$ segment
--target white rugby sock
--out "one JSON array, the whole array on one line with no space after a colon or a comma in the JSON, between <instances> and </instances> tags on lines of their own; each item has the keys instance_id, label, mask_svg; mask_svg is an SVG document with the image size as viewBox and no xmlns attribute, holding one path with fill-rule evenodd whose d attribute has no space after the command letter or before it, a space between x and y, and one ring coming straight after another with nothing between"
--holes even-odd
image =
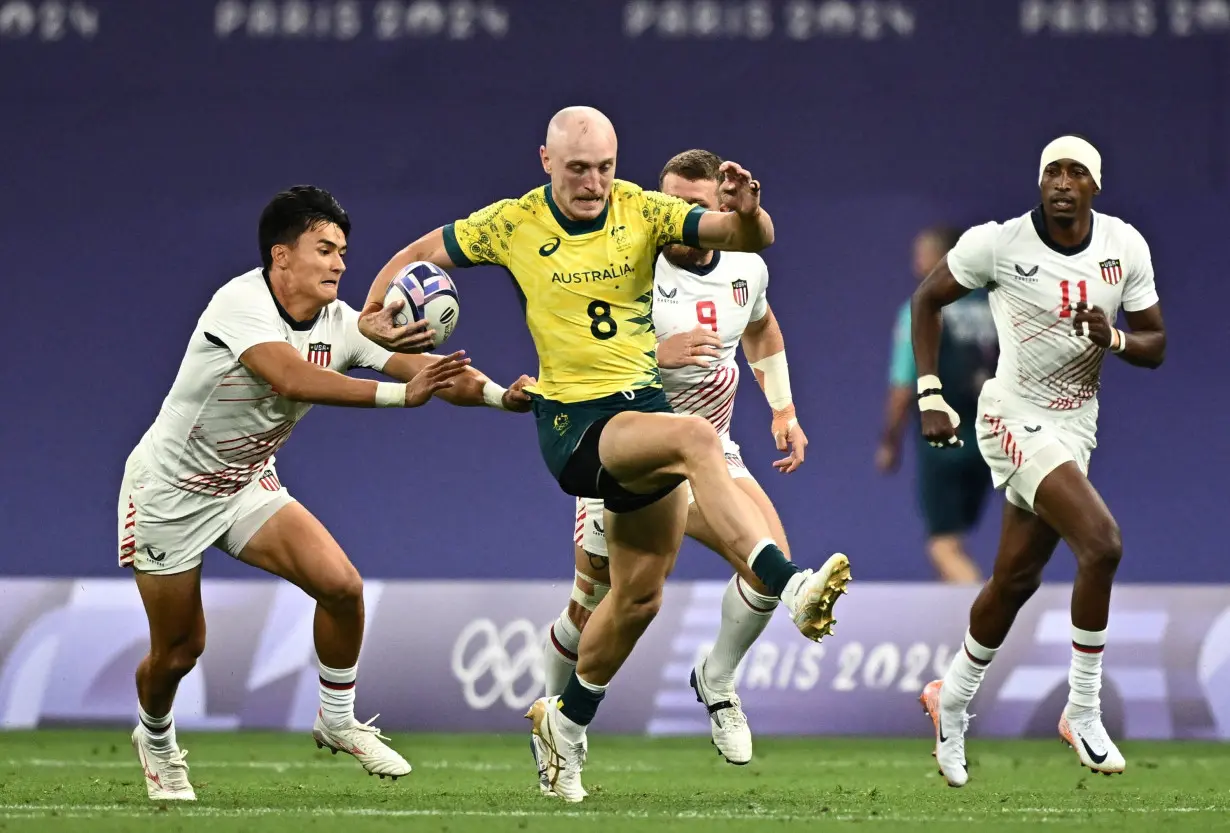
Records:
<instances>
[{"instance_id":1,"label":"white rugby sock","mask_svg":"<svg viewBox=\"0 0 1230 833\"><path fill-rule=\"evenodd\" d=\"M762 595L754 591L736 575L727 584L721 604L721 622L717 638L703 665L705 683L716 691L726 693L733 691L734 677L739 664L751 646L767 626L779 602L777 598Z\"/></svg>"},{"instance_id":2,"label":"white rugby sock","mask_svg":"<svg viewBox=\"0 0 1230 833\"><path fill-rule=\"evenodd\" d=\"M172 712L168 711L167 715L160 717L153 717L144 710L138 700L138 712L143 731L149 742L150 746L161 750L174 748L176 744L176 738Z\"/></svg>"},{"instance_id":3,"label":"white rugby sock","mask_svg":"<svg viewBox=\"0 0 1230 833\"><path fill-rule=\"evenodd\" d=\"M355 685L357 676L357 665L346 669L336 669L328 667L318 661L320 705L322 720L329 729L345 729L354 722Z\"/></svg>"},{"instance_id":4,"label":"white rugby sock","mask_svg":"<svg viewBox=\"0 0 1230 833\"><path fill-rule=\"evenodd\" d=\"M1102 679L1102 662L1103 652L1107 639L1107 630L1096 631L1086 631L1073 625L1071 629L1072 637L1072 653L1069 674L1070 691L1068 701L1072 706L1085 709L1096 709L1100 707L1100 691Z\"/></svg>"},{"instance_id":5,"label":"white rugby sock","mask_svg":"<svg viewBox=\"0 0 1230 833\"><path fill-rule=\"evenodd\" d=\"M562 693L576 666L577 656L581 634L568 616L568 608L565 608L548 632L543 649L545 688L545 696L555 696Z\"/></svg>"},{"instance_id":6,"label":"white rugby sock","mask_svg":"<svg viewBox=\"0 0 1230 833\"><path fill-rule=\"evenodd\" d=\"M999 648L988 648L977 642L967 629L964 639L963 647L954 657L949 669L944 678L941 690L941 706L947 710L966 710L975 695L989 665Z\"/></svg>"}]
</instances>

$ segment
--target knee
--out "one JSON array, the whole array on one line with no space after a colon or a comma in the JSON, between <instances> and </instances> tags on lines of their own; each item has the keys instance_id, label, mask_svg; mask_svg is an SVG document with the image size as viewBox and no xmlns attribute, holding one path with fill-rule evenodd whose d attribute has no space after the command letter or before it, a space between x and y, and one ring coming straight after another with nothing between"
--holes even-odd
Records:
<instances>
[{"instance_id":1,"label":"knee","mask_svg":"<svg viewBox=\"0 0 1230 833\"><path fill-rule=\"evenodd\" d=\"M363 597L363 580L355 567L347 562L344 569L336 570L314 588L313 595L317 602L327 609L352 609L361 605Z\"/></svg>"},{"instance_id":2,"label":"knee","mask_svg":"<svg viewBox=\"0 0 1230 833\"><path fill-rule=\"evenodd\" d=\"M662 587L657 587L651 591L647 590L622 594L619 606L620 617L627 626L643 630L651 623L661 608L663 598Z\"/></svg>"},{"instance_id":3,"label":"knee","mask_svg":"<svg viewBox=\"0 0 1230 833\"><path fill-rule=\"evenodd\" d=\"M676 446L685 459L694 459L715 453L720 455L722 451L721 442L712 424L701 416L679 416L678 421Z\"/></svg>"},{"instance_id":4,"label":"knee","mask_svg":"<svg viewBox=\"0 0 1230 833\"><path fill-rule=\"evenodd\" d=\"M1035 593L1042 584L1042 568L1021 571L1005 576L994 576L991 581L997 591L996 595L1000 598L1002 603L1012 609L1020 609Z\"/></svg>"},{"instance_id":5,"label":"knee","mask_svg":"<svg viewBox=\"0 0 1230 833\"><path fill-rule=\"evenodd\" d=\"M151 662L165 672L177 677L182 677L188 674L195 666L197 661L204 651L205 645L205 635L203 631L199 633L193 633L161 649L151 652Z\"/></svg>"},{"instance_id":6,"label":"knee","mask_svg":"<svg viewBox=\"0 0 1230 833\"><path fill-rule=\"evenodd\" d=\"M1112 574L1116 571L1122 556L1122 543L1120 529L1114 519L1106 518L1077 552L1079 567L1086 569L1091 569Z\"/></svg>"}]
</instances>

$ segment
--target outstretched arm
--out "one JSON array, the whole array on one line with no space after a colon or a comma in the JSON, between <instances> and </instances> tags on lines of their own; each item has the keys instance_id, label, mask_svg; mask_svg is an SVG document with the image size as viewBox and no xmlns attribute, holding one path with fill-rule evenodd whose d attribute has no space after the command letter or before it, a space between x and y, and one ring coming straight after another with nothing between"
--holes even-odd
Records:
<instances>
[{"instance_id":1,"label":"outstretched arm","mask_svg":"<svg viewBox=\"0 0 1230 833\"><path fill-rule=\"evenodd\" d=\"M454 379L452 386L438 391L436 397L456 406L485 406L511 411L524 412L529 410L530 398L523 390L526 385L535 384L533 377L523 375L507 389L490 380L486 375L472 367L466 367L463 372ZM380 371L386 375L409 383L422 371L441 360L440 356L429 354L393 354Z\"/></svg>"},{"instance_id":2,"label":"outstretched arm","mask_svg":"<svg viewBox=\"0 0 1230 833\"><path fill-rule=\"evenodd\" d=\"M295 401L316 404L357 407L414 407L424 404L432 395L452 387L455 378L465 370L470 361L459 352L446 357L434 357L431 368L421 375L413 374L403 380L411 384L382 382L353 378L308 362L287 342L265 342L250 347L241 354L240 361L255 374L266 381L279 396Z\"/></svg>"}]
</instances>

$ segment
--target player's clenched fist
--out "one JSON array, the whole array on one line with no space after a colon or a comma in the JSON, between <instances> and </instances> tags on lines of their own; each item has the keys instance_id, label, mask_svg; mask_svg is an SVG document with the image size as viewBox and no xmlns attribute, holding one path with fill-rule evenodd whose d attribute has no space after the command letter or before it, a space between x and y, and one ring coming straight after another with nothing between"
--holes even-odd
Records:
<instances>
[{"instance_id":1,"label":"player's clenched fist","mask_svg":"<svg viewBox=\"0 0 1230 833\"><path fill-rule=\"evenodd\" d=\"M947 404L942 395L942 386L939 379L932 374L918 379L918 404L920 411L921 430L930 445L937 448L954 448L963 446L963 442L956 435L956 430L960 423L959 415Z\"/></svg>"},{"instance_id":2,"label":"player's clenched fist","mask_svg":"<svg viewBox=\"0 0 1230 833\"><path fill-rule=\"evenodd\" d=\"M505 392L502 397L502 405L505 410L522 413L527 412L531 409L531 398L524 388L538 384L536 378L526 375L521 375Z\"/></svg>"},{"instance_id":3,"label":"player's clenched fist","mask_svg":"<svg viewBox=\"0 0 1230 833\"><path fill-rule=\"evenodd\" d=\"M1092 343L1104 349L1109 349L1112 345L1112 327L1105 313L1100 307L1090 306L1085 302L1080 302L1074 307L1073 326L1075 335L1089 338Z\"/></svg>"}]
</instances>

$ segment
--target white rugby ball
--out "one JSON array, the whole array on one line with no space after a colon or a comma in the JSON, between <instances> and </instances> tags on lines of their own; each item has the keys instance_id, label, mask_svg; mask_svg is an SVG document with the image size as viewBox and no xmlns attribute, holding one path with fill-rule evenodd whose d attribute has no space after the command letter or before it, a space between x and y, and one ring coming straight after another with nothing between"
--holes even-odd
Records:
<instances>
[{"instance_id":1,"label":"white rugby ball","mask_svg":"<svg viewBox=\"0 0 1230 833\"><path fill-rule=\"evenodd\" d=\"M447 272L430 262L413 262L402 269L390 283L384 299L386 306L394 300L402 300L406 305L394 316L394 323L400 327L414 321L427 320L430 329L434 330L433 347L438 347L449 338L456 326L459 315L459 305L456 287Z\"/></svg>"}]
</instances>

